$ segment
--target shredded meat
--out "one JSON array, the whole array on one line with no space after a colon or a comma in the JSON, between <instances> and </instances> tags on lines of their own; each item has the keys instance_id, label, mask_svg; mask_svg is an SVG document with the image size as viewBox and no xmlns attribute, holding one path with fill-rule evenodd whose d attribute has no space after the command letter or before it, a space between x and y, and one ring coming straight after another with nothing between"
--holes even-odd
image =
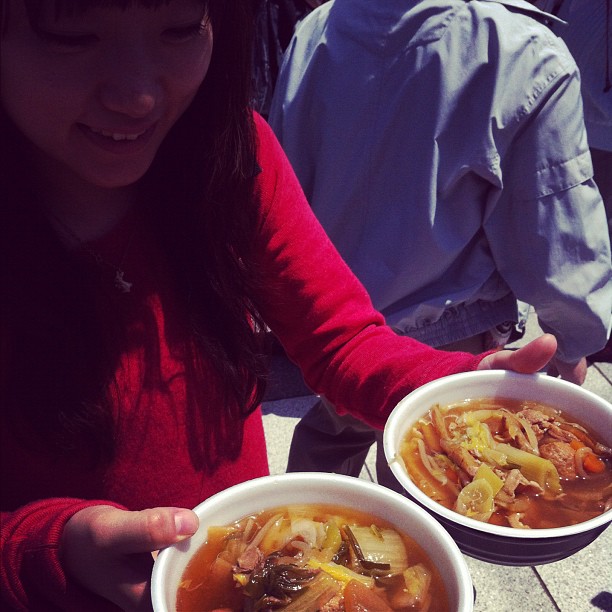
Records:
<instances>
[{"instance_id":1,"label":"shredded meat","mask_svg":"<svg viewBox=\"0 0 612 612\"><path fill-rule=\"evenodd\" d=\"M503 490L510 495L514 495L516 490L519 485L526 487L534 487L541 491L541 489L537 483L530 481L523 475L519 469L513 469L508 472L505 480Z\"/></svg>"},{"instance_id":2,"label":"shredded meat","mask_svg":"<svg viewBox=\"0 0 612 612\"><path fill-rule=\"evenodd\" d=\"M524 529L529 529L529 526L522 523L523 514L519 513L514 513L508 515L507 519L511 527L515 528Z\"/></svg>"},{"instance_id":3,"label":"shredded meat","mask_svg":"<svg viewBox=\"0 0 612 612\"><path fill-rule=\"evenodd\" d=\"M517 489L531 488L535 493L539 493L543 490L538 483L529 480L517 469L512 469L506 474L503 487L496 495L495 500L498 505L509 508L516 506L515 502Z\"/></svg>"},{"instance_id":4,"label":"shredded meat","mask_svg":"<svg viewBox=\"0 0 612 612\"><path fill-rule=\"evenodd\" d=\"M511 469L508 473L505 479L503 487L503 492L510 496L510 497L514 497L515 491L521 479L524 478L521 473L519 469Z\"/></svg>"},{"instance_id":5,"label":"shredded meat","mask_svg":"<svg viewBox=\"0 0 612 612\"><path fill-rule=\"evenodd\" d=\"M540 445L540 452L542 457L551 461L556 468L561 478L574 478L576 474L574 459L575 451L567 442L561 441L552 441Z\"/></svg>"},{"instance_id":6,"label":"shredded meat","mask_svg":"<svg viewBox=\"0 0 612 612\"><path fill-rule=\"evenodd\" d=\"M578 439L575 435L569 431L563 429L556 424L551 424L547 431L547 433L550 437L560 441L568 443Z\"/></svg>"},{"instance_id":7,"label":"shredded meat","mask_svg":"<svg viewBox=\"0 0 612 612\"><path fill-rule=\"evenodd\" d=\"M553 417L545 414L539 410L531 409L525 409L520 411L520 413L531 425L537 439L540 439L546 432L553 421Z\"/></svg>"},{"instance_id":8,"label":"shredded meat","mask_svg":"<svg viewBox=\"0 0 612 612\"><path fill-rule=\"evenodd\" d=\"M527 421L533 424L536 424L552 422L555 418L553 417L542 412L543 411L527 408L520 411L519 410L519 414L523 415Z\"/></svg>"},{"instance_id":9,"label":"shredded meat","mask_svg":"<svg viewBox=\"0 0 612 612\"><path fill-rule=\"evenodd\" d=\"M441 439L440 444L445 453L450 457L452 461L456 464L463 470L473 477L479 466L479 462L464 448L458 444L449 442L447 440Z\"/></svg>"},{"instance_id":10,"label":"shredded meat","mask_svg":"<svg viewBox=\"0 0 612 612\"><path fill-rule=\"evenodd\" d=\"M240 571L251 571L253 570L264 561L264 556L260 549L256 547L252 547L245 550L243 554L237 559L237 564Z\"/></svg>"}]
</instances>

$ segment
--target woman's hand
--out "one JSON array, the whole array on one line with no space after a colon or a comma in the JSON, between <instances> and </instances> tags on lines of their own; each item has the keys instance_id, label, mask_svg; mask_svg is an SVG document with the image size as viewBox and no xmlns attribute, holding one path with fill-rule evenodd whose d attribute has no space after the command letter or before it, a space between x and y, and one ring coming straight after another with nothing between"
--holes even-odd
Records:
<instances>
[{"instance_id":1,"label":"woman's hand","mask_svg":"<svg viewBox=\"0 0 612 612\"><path fill-rule=\"evenodd\" d=\"M149 585L153 561L152 553L159 549L190 537L198 528L198 518L191 510L176 508L157 508L133 512L122 510L109 506L93 506L77 512L68 522L64 529L61 548L62 562L67 573L84 587L111 601L124 610L132 612L152 610Z\"/></svg>"},{"instance_id":2,"label":"woman's hand","mask_svg":"<svg viewBox=\"0 0 612 612\"><path fill-rule=\"evenodd\" d=\"M549 375L561 378L575 384L582 385L586 379L587 367L586 357L573 364L563 362L554 357L557 347L556 339L551 334L545 334L515 351L503 350L485 357L479 364L478 369L504 369L524 373L533 373L545 368Z\"/></svg>"},{"instance_id":3,"label":"woman's hand","mask_svg":"<svg viewBox=\"0 0 612 612\"><path fill-rule=\"evenodd\" d=\"M516 350L501 350L491 354L484 358L478 366L477 370L498 369L510 370L521 373L534 373L539 371L546 367L549 362L553 359L557 349L557 343L555 338L550 334L544 334L520 348Z\"/></svg>"}]
</instances>

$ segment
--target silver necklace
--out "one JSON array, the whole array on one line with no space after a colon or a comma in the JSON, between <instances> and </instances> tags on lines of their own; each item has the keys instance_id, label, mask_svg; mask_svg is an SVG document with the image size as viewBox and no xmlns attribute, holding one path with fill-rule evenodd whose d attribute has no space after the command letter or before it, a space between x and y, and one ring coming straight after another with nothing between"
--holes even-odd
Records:
<instances>
[{"instance_id":1,"label":"silver necklace","mask_svg":"<svg viewBox=\"0 0 612 612\"><path fill-rule=\"evenodd\" d=\"M114 287L122 293L130 293L133 286L133 283L126 280L123 265L132 242L135 231L135 229L131 232L118 266L108 261L98 252L92 249L81 239L76 234L63 220L56 216L53 212L49 212L50 215L65 236L79 248L87 252L100 267L109 267L115 271L114 280Z\"/></svg>"}]
</instances>

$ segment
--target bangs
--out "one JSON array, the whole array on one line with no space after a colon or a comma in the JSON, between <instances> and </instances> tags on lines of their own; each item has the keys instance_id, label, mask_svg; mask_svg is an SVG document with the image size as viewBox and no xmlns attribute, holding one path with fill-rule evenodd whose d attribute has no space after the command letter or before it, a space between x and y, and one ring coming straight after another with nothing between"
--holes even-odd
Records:
<instances>
[{"instance_id":1,"label":"bangs","mask_svg":"<svg viewBox=\"0 0 612 612\"><path fill-rule=\"evenodd\" d=\"M93 8L113 8L126 9L132 6L139 6L145 8L155 8L171 4L174 0L23 0L32 26L39 22L42 11L48 11L57 18L62 17L66 17L77 16L84 13ZM208 7L210 0L190 0L195 4L199 4L206 8Z\"/></svg>"}]
</instances>

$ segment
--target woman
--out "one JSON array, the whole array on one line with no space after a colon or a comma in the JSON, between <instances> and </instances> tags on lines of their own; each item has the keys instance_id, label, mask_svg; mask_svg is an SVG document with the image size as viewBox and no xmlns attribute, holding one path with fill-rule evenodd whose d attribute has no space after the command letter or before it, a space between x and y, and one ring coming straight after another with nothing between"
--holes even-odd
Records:
<instances>
[{"instance_id":1,"label":"woman","mask_svg":"<svg viewBox=\"0 0 612 612\"><path fill-rule=\"evenodd\" d=\"M493 367L529 372L542 368L555 351L555 339L548 335L518 351L476 356L436 351L390 332L316 223L280 148L263 121L249 111L251 29L247 0L94 1L62 0L0 0L1 88L0 147L2 312L0 317L2 448L2 600L5 608L27 610L149 610L148 582L153 551L192 535L198 520L188 509L221 489L268 472L259 403L266 378L259 333L268 324L300 367L309 385L338 406L380 428L396 401L416 386L452 372Z\"/></svg>"}]
</instances>

